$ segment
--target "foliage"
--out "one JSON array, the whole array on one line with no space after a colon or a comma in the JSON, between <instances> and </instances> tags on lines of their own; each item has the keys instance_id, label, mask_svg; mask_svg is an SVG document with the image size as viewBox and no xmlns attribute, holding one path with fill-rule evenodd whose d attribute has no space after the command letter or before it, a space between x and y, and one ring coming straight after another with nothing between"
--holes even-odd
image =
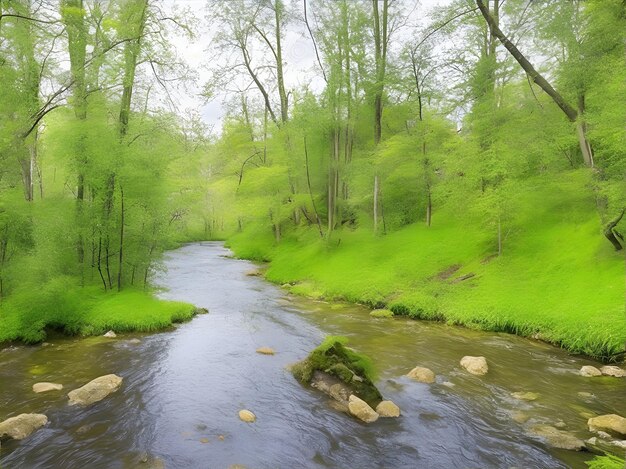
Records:
<instances>
[{"instance_id":1,"label":"foliage","mask_svg":"<svg viewBox=\"0 0 626 469\"><path fill-rule=\"evenodd\" d=\"M616 456L610 455L604 456L597 456L590 461L586 462L587 466L591 469L623 469L626 463L626 461Z\"/></svg>"}]
</instances>

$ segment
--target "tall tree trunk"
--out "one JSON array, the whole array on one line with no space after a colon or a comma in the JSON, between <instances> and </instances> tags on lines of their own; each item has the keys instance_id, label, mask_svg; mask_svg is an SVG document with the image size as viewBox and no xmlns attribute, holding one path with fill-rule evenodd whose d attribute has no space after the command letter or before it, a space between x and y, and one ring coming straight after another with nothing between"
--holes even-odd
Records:
<instances>
[{"instance_id":1,"label":"tall tree trunk","mask_svg":"<svg viewBox=\"0 0 626 469\"><path fill-rule=\"evenodd\" d=\"M122 288L123 257L124 235L125 214L124 203L124 194L122 186L120 186L121 217L120 224L120 230L119 253L119 260L117 280L117 288L120 292Z\"/></svg>"},{"instance_id":2,"label":"tall tree trunk","mask_svg":"<svg viewBox=\"0 0 626 469\"><path fill-rule=\"evenodd\" d=\"M284 6L281 0L275 0L274 8L275 16L276 55L276 66L277 84L280 100L281 120L284 124L288 119L288 97L285 88L282 56L281 35L281 22L282 22Z\"/></svg>"},{"instance_id":3,"label":"tall tree trunk","mask_svg":"<svg viewBox=\"0 0 626 469\"><path fill-rule=\"evenodd\" d=\"M374 181L373 204L373 209L374 229L374 233L378 233L378 219L379 197L379 176L375 174Z\"/></svg>"}]
</instances>

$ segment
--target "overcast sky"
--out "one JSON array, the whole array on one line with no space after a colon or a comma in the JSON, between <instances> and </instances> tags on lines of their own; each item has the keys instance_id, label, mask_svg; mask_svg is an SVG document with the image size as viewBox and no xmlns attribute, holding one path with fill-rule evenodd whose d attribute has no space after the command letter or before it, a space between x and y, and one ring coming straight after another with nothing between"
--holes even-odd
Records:
<instances>
[{"instance_id":1,"label":"overcast sky","mask_svg":"<svg viewBox=\"0 0 626 469\"><path fill-rule=\"evenodd\" d=\"M215 66L208 54L208 48L212 37L211 27L205 19L206 11L206 0L166 0L166 3L178 9L191 9L199 20L199 28L201 32L195 40L190 41L181 36L172 38L178 54L198 73L200 86L207 81L210 75L207 66ZM300 24L287 30L283 43L283 56L285 63L285 79L287 89L296 89L314 79L315 58L314 51L310 38L301 34L306 31ZM186 113L193 109L199 111L205 123L212 127L215 132L219 133L222 119L225 113L223 102L226 96L221 93L216 95L212 101L205 104L204 99L199 95L200 87L193 87L185 92L181 90L175 93L178 109L182 113ZM448 4L452 0L420 0L414 12L415 16L423 16L434 7ZM415 4L415 0L406 0L408 9L412 10ZM292 3L300 9L302 4L297 0Z\"/></svg>"}]
</instances>

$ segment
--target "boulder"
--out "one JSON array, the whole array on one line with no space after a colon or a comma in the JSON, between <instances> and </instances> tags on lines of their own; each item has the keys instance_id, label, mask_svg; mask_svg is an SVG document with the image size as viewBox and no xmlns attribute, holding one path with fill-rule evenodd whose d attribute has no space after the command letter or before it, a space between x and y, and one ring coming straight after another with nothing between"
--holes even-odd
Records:
<instances>
[{"instance_id":1,"label":"boulder","mask_svg":"<svg viewBox=\"0 0 626 469\"><path fill-rule=\"evenodd\" d=\"M364 422L369 423L375 422L379 418L379 414L370 407L366 402L359 398L354 395L350 395L348 403L349 413L351 414Z\"/></svg>"},{"instance_id":2,"label":"boulder","mask_svg":"<svg viewBox=\"0 0 626 469\"><path fill-rule=\"evenodd\" d=\"M274 355L275 353L275 352L272 348L268 347L261 347L256 350L257 353L265 355Z\"/></svg>"},{"instance_id":3,"label":"boulder","mask_svg":"<svg viewBox=\"0 0 626 469\"><path fill-rule=\"evenodd\" d=\"M530 430L533 434L542 438L551 446L555 448L578 451L585 449L585 443L580 439L571 434L548 425L534 425Z\"/></svg>"},{"instance_id":4,"label":"boulder","mask_svg":"<svg viewBox=\"0 0 626 469\"><path fill-rule=\"evenodd\" d=\"M472 356L464 356L460 362L461 366L465 368L469 373L476 375L485 375L488 371L488 365L485 357L480 356L476 357Z\"/></svg>"},{"instance_id":5,"label":"boulder","mask_svg":"<svg viewBox=\"0 0 626 469\"><path fill-rule=\"evenodd\" d=\"M589 427L590 431L605 431L619 434L626 435L626 418L620 416L615 414L608 414L590 418L587 423Z\"/></svg>"},{"instance_id":6,"label":"boulder","mask_svg":"<svg viewBox=\"0 0 626 469\"><path fill-rule=\"evenodd\" d=\"M408 372L406 376L410 378L419 382L426 383L435 383L435 373L430 369L425 367L417 366Z\"/></svg>"},{"instance_id":7,"label":"boulder","mask_svg":"<svg viewBox=\"0 0 626 469\"><path fill-rule=\"evenodd\" d=\"M377 309L370 312L370 316L374 318L392 318L394 317L394 313L392 311L385 309Z\"/></svg>"},{"instance_id":8,"label":"boulder","mask_svg":"<svg viewBox=\"0 0 626 469\"><path fill-rule=\"evenodd\" d=\"M0 423L0 441L7 439L11 439L20 440L25 438L41 427L47 424L48 420L46 416L42 414L22 414L10 418Z\"/></svg>"},{"instance_id":9,"label":"boulder","mask_svg":"<svg viewBox=\"0 0 626 469\"><path fill-rule=\"evenodd\" d=\"M600 370L602 374L603 375L607 376L620 377L626 377L626 370L616 366L603 366Z\"/></svg>"},{"instance_id":10,"label":"boulder","mask_svg":"<svg viewBox=\"0 0 626 469\"><path fill-rule=\"evenodd\" d=\"M64 385L60 384L47 382L41 382L39 383L35 383L32 387L32 388L35 393L40 393L57 390L62 390Z\"/></svg>"},{"instance_id":11,"label":"boulder","mask_svg":"<svg viewBox=\"0 0 626 469\"><path fill-rule=\"evenodd\" d=\"M528 401L533 401L538 399L540 395L538 393L532 392L514 392L510 395L516 399Z\"/></svg>"},{"instance_id":12,"label":"boulder","mask_svg":"<svg viewBox=\"0 0 626 469\"><path fill-rule=\"evenodd\" d=\"M244 409L239 411L239 418L243 421L247 423L253 423L256 421L256 417L254 413L248 410Z\"/></svg>"},{"instance_id":13,"label":"boulder","mask_svg":"<svg viewBox=\"0 0 626 469\"><path fill-rule=\"evenodd\" d=\"M331 336L325 339L323 343L312 351L306 359L292 366L291 370L293 374L301 383L310 385L336 399L339 395L339 401L345 402L344 397L353 394L368 403L371 407L375 407L383 399L381 394L374 384L370 375L372 367L371 362L366 356L357 353L343 344L347 343L345 338ZM331 393L331 387L340 383L340 387L334 387Z\"/></svg>"},{"instance_id":14,"label":"boulder","mask_svg":"<svg viewBox=\"0 0 626 469\"><path fill-rule=\"evenodd\" d=\"M596 367L587 365L588 366L583 366L580 370L580 375L586 377L592 377L601 376L602 372L597 368Z\"/></svg>"},{"instance_id":15,"label":"boulder","mask_svg":"<svg viewBox=\"0 0 626 469\"><path fill-rule=\"evenodd\" d=\"M103 335L103 337L110 338L116 338L117 336L115 332L111 330L108 331L108 332Z\"/></svg>"},{"instance_id":16,"label":"boulder","mask_svg":"<svg viewBox=\"0 0 626 469\"><path fill-rule=\"evenodd\" d=\"M112 393L117 391L121 385L122 381L122 378L114 374L111 374L102 376L91 381L82 387L71 391L68 395L70 405L80 405L85 406L100 401Z\"/></svg>"},{"instance_id":17,"label":"boulder","mask_svg":"<svg viewBox=\"0 0 626 469\"><path fill-rule=\"evenodd\" d=\"M376 413L378 413L380 417L400 417L400 408L396 404L391 401L386 400L380 402L376 408Z\"/></svg>"}]
</instances>

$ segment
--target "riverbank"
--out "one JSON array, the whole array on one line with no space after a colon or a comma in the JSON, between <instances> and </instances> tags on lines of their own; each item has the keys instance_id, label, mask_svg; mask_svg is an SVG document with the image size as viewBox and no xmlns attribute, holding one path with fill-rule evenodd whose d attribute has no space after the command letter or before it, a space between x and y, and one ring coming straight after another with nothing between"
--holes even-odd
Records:
<instances>
[{"instance_id":1,"label":"riverbank","mask_svg":"<svg viewBox=\"0 0 626 469\"><path fill-rule=\"evenodd\" d=\"M125 290L121 292L104 292L98 287L76 287L69 281L58 279L47 284L37 291L20 291L0 304L0 344L13 341L28 343L36 343L44 341L49 331L60 332L64 334L85 336L100 335L110 330L118 332L152 332L169 328L175 323L189 320L198 313L197 307L188 303L162 300L154 297L152 293L139 290Z\"/></svg>"},{"instance_id":2,"label":"riverbank","mask_svg":"<svg viewBox=\"0 0 626 469\"><path fill-rule=\"evenodd\" d=\"M229 238L228 244L239 257L270 262L264 276L276 284L288 284L290 292L315 298L363 303L373 308L388 308L398 315L406 315L416 319L434 320L481 330L504 332L540 339L570 351L602 359L624 350L626 339L626 317L624 303L624 261L598 232L597 219L564 217L553 223L534 223L511 235L506 242L501 256L494 252L493 239L484 229L458 223L442 214L440 222L429 228L417 224L383 236L375 236L362 230L335 232L329 240L322 240L313 229L303 229L284 237L278 245L269 231L255 230L254 226Z\"/></svg>"}]
</instances>

